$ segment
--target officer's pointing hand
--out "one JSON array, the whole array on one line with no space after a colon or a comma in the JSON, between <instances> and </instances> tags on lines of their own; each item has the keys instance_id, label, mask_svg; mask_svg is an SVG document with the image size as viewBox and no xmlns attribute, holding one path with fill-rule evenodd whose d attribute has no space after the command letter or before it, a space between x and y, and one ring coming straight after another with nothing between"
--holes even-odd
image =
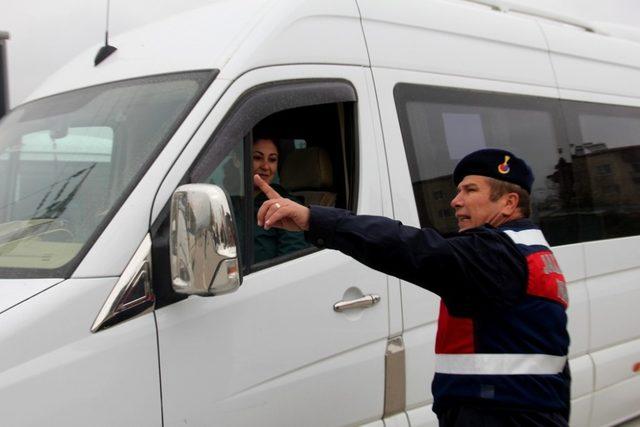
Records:
<instances>
[{"instance_id":1,"label":"officer's pointing hand","mask_svg":"<svg viewBox=\"0 0 640 427\"><path fill-rule=\"evenodd\" d=\"M310 214L309 209L289 199L283 198L257 174L254 177L254 184L267 196L268 200L263 203L257 214L257 221L258 225L267 229L272 227L281 228L290 231L305 231L309 229L309 220Z\"/></svg>"}]
</instances>

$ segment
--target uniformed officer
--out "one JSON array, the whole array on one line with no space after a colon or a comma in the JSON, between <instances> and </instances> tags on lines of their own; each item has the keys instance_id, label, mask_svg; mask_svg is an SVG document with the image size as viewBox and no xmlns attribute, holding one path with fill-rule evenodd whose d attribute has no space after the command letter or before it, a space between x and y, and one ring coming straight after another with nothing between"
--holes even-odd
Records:
<instances>
[{"instance_id":1,"label":"uniformed officer","mask_svg":"<svg viewBox=\"0 0 640 427\"><path fill-rule=\"evenodd\" d=\"M451 202L458 222L459 234L445 236L430 228L418 229L387 218L353 214L345 210L314 206L308 208L281 197L256 175L255 182L269 198L258 211L257 222L266 228L279 227L294 231L304 230L307 240L316 245L338 250L375 269L395 276L438 294L442 298L435 349L436 355L435 376L432 384L433 408L443 426L568 426L570 402L570 378L567 360L569 338L566 327L567 292L563 276L543 234L529 219L531 188L534 178L528 165L509 151L485 149L470 154L461 160L454 170L453 179L458 192Z\"/></svg>"}]
</instances>

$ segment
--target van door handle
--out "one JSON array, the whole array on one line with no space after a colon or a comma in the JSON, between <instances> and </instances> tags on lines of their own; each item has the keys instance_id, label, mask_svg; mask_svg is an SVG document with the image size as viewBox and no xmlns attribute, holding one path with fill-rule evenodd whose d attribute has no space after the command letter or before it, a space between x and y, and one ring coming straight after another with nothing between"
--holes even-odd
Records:
<instances>
[{"instance_id":1,"label":"van door handle","mask_svg":"<svg viewBox=\"0 0 640 427\"><path fill-rule=\"evenodd\" d=\"M370 295L366 295L360 298L352 300L345 300L337 302L333 305L333 309L337 312L341 312L349 309L362 308L367 308L372 306L380 302L381 298L379 295L372 294Z\"/></svg>"}]
</instances>

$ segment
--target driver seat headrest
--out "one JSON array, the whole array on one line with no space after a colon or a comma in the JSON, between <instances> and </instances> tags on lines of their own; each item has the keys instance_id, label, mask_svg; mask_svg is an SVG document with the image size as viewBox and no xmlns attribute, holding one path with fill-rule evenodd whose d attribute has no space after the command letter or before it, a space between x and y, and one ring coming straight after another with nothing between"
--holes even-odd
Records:
<instances>
[{"instance_id":1,"label":"driver seat headrest","mask_svg":"<svg viewBox=\"0 0 640 427\"><path fill-rule=\"evenodd\" d=\"M288 155L283 164L280 176L281 184L292 194L303 197L306 205L317 204L325 206L335 206L336 193L333 190L333 170L331 160L326 150L321 147L310 147L305 149L295 150Z\"/></svg>"}]
</instances>

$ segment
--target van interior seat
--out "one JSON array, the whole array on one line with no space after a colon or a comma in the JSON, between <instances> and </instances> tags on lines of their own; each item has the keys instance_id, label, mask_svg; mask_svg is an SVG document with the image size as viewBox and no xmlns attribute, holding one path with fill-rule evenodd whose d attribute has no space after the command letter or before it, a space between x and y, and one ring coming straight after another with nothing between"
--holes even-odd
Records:
<instances>
[{"instance_id":1,"label":"van interior seat","mask_svg":"<svg viewBox=\"0 0 640 427\"><path fill-rule=\"evenodd\" d=\"M293 195L303 198L303 203L307 205L317 205L333 207L336 202L336 193L333 189L333 170L331 161L329 155L325 149L321 147L310 147L308 148L295 150L290 153L284 161L280 175L281 179L281 184Z\"/></svg>"}]
</instances>

